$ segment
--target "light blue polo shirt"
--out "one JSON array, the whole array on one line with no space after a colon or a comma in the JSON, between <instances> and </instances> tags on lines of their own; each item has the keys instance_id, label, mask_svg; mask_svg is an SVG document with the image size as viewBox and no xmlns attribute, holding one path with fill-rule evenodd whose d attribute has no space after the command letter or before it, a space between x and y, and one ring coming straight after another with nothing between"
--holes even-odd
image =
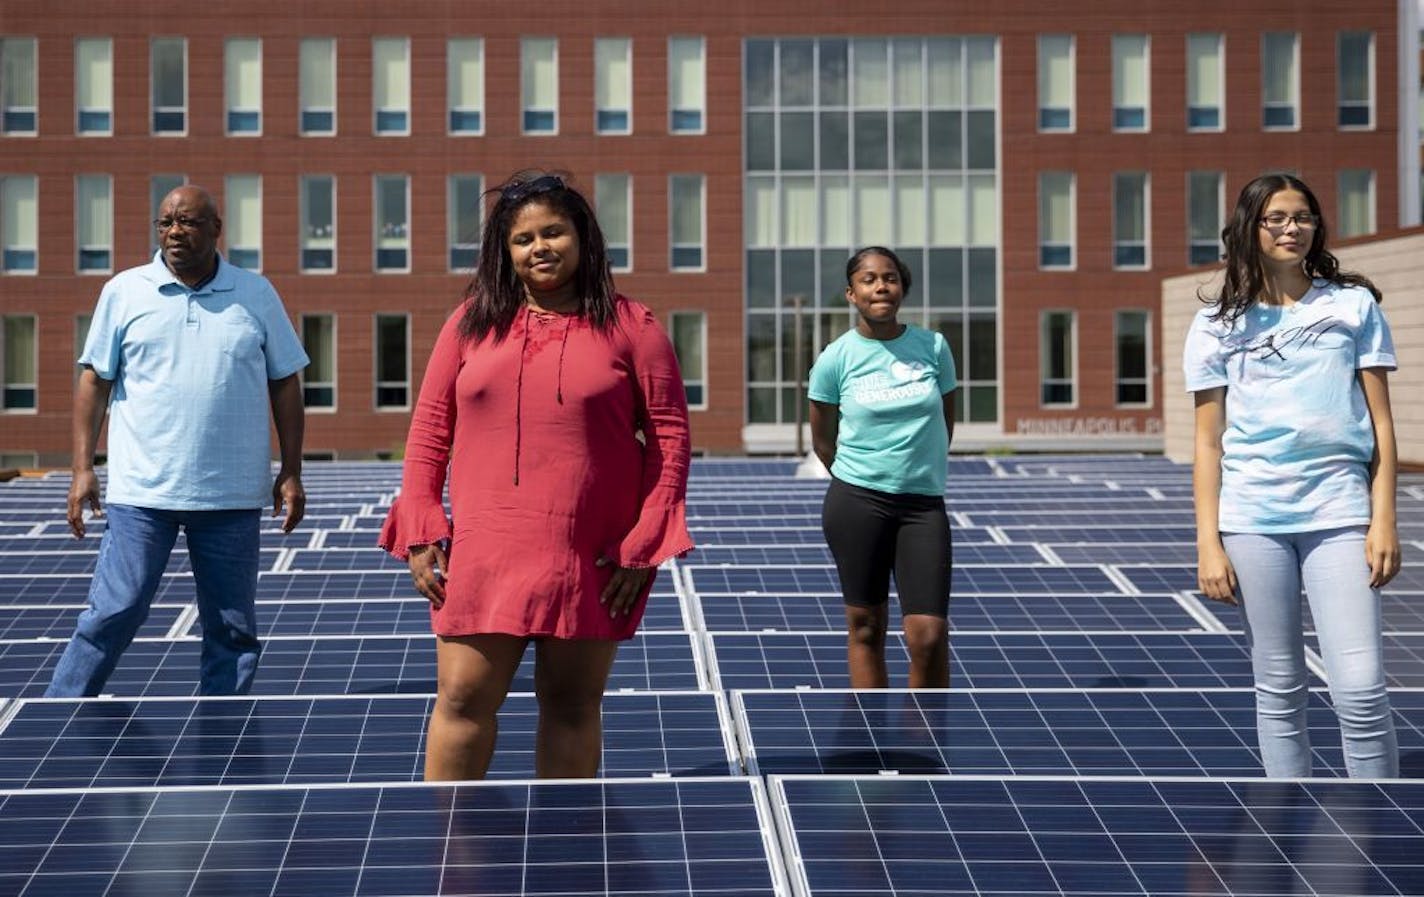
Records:
<instances>
[{"instance_id":1,"label":"light blue polo shirt","mask_svg":"<svg viewBox=\"0 0 1424 897\"><path fill-rule=\"evenodd\" d=\"M1293 307L1253 304L1231 326L1210 319L1213 309L1200 310L1190 326L1184 353L1185 381L1190 392L1226 386L1219 524L1223 532L1282 533L1314 531L1370 523L1369 467L1375 444L1372 421L1356 371L1367 368L1396 368L1396 359L1389 328L1377 302L1368 290L1317 280Z\"/></svg>"},{"instance_id":2,"label":"light blue polo shirt","mask_svg":"<svg viewBox=\"0 0 1424 897\"><path fill-rule=\"evenodd\" d=\"M168 510L251 509L270 504L272 490L269 381L286 378L310 363L275 291L266 278L220 260L214 279L194 291L173 276L157 252L151 263L121 272L103 287L79 362L113 384L109 406L107 502Z\"/></svg>"},{"instance_id":3,"label":"light blue polo shirt","mask_svg":"<svg viewBox=\"0 0 1424 897\"><path fill-rule=\"evenodd\" d=\"M830 472L842 481L881 492L943 496L947 472L948 439L942 397L957 387L957 374L944 335L908 324L902 334L893 340L873 340L852 329L827 346L810 371L808 395L813 401L840 406L836 456Z\"/></svg>"}]
</instances>

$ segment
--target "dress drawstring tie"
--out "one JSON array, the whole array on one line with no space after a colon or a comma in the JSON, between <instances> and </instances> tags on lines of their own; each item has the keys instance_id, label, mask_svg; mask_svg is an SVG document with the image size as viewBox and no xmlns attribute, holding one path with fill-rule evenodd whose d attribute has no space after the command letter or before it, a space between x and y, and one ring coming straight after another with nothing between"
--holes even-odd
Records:
<instances>
[{"instance_id":1,"label":"dress drawstring tie","mask_svg":"<svg viewBox=\"0 0 1424 897\"><path fill-rule=\"evenodd\" d=\"M513 485L518 486L519 480L522 428L522 385L525 363L525 357L528 350L533 313L526 306L524 314L524 327L516 385L515 428ZM562 378L569 333L572 323L572 316L565 316L558 363L556 385L556 400L558 404L563 405L562 386Z\"/></svg>"}]
</instances>

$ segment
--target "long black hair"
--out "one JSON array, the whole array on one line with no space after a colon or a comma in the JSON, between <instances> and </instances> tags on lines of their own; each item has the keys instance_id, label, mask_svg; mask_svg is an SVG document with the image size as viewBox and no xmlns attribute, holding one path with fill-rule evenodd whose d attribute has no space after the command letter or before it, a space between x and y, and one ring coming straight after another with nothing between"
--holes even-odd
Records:
<instances>
[{"instance_id":1,"label":"long black hair","mask_svg":"<svg viewBox=\"0 0 1424 897\"><path fill-rule=\"evenodd\" d=\"M1326 249L1328 232L1318 199L1303 181L1289 173L1277 172L1259 176L1245 185L1240 194L1230 220L1220 234L1226 250L1224 280L1219 291L1210 294L1199 291L1198 296L1204 303L1217 306L1211 319L1231 324L1261 296L1265 287L1265 270L1261 256L1259 233L1263 212L1271 197L1282 190L1295 190L1303 195L1317 222L1302 268L1307 277L1323 279L1342 286L1359 286L1368 289L1378 302L1383 298L1380 290L1363 275L1341 270L1337 258Z\"/></svg>"},{"instance_id":2,"label":"long black hair","mask_svg":"<svg viewBox=\"0 0 1424 897\"><path fill-rule=\"evenodd\" d=\"M459 327L461 338L478 342L493 332L496 341L506 338L519 311L526 303L525 288L513 265L508 246L509 230L518 211L532 203L541 203L572 220L579 242L578 266L574 274L574 290L579 302L579 314L587 319L596 330L605 331L613 326L616 314L614 286L607 257L605 240L590 204L580 192L568 185L561 174L532 170L515 173L508 181L485 192L484 196L494 196L482 233L480 261L465 292L466 308Z\"/></svg>"}]
</instances>

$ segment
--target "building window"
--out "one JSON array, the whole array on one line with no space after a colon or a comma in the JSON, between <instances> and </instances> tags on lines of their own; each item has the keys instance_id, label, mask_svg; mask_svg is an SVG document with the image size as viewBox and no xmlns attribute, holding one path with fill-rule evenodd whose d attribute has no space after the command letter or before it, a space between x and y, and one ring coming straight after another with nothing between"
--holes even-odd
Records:
<instances>
[{"instance_id":1,"label":"building window","mask_svg":"<svg viewBox=\"0 0 1424 897\"><path fill-rule=\"evenodd\" d=\"M1341 239L1374 233L1376 229L1375 218L1375 176L1372 170L1341 170L1338 174L1339 211L1338 215L1337 234Z\"/></svg>"},{"instance_id":2,"label":"building window","mask_svg":"<svg viewBox=\"0 0 1424 897\"><path fill-rule=\"evenodd\" d=\"M1062 34L1044 34L1038 36L1038 95L1039 113L1038 126L1040 131L1072 131L1074 127L1074 39L1072 35Z\"/></svg>"},{"instance_id":3,"label":"building window","mask_svg":"<svg viewBox=\"0 0 1424 897\"><path fill-rule=\"evenodd\" d=\"M300 132L304 135L330 135L336 133L336 41L331 38L305 38L300 41L299 67Z\"/></svg>"},{"instance_id":4,"label":"building window","mask_svg":"<svg viewBox=\"0 0 1424 897\"><path fill-rule=\"evenodd\" d=\"M631 245L631 177L627 174L597 174L595 178L595 201L599 223L604 236L610 266L616 271L628 271L632 269Z\"/></svg>"},{"instance_id":5,"label":"building window","mask_svg":"<svg viewBox=\"0 0 1424 897\"><path fill-rule=\"evenodd\" d=\"M227 111L226 127L228 135L258 135L262 130L262 48L260 40L253 38L230 38L225 43L225 88Z\"/></svg>"},{"instance_id":6,"label":"building window","mask_svg":"<svg viewBox=\"0 0 1424 897\"><path fill-rule=\"evenodd\" d=\"M1338 123L1340 127L1368 129L1373 126L1374 68L1374 41L1372 32L1340 32L1337 42Z\"/></svg>"},{"instance_id":7,"label":"building window","mask_svg":"<svg viewBox=\"0 0 1424 897\"><path fill-rule=\"evenodd\" d=\"M302 375L304 406L310 410L335 410L336 406L336 330L335 316L330 314L310 314L301 316L301 330L303 346L310 360Z\"/></svg>"},{"instance_id":8,"label":"building window","mask_svg":"<svg viewBox=\"0 0 1424 897\"><path fill-rule=\"evenodd\" d=\"M410 270L409 257L410 242L409 227L409 178L403 175L377 175L374 180L375 246L375 267L377 271L404 272Z\"/></svg>"},{"instance_id":9,"label":"building window","mask_svg":"<svg viewBox=\"0 0 1424 897\"><path fill-rule=\"evenodd\" d=\"M227 260L236 266L256 271L261 271L262 196L260 175L246 174L242 175L228 175L225 180L225 212L223 234L227 249Z\"/></svg>"},{"instance_id":10,"label":"building window","mask_svg":"<svg viewBox=\"0 0 1424 897\"><path fill-rule=\"evenodd\" d=\"M1070 269L1074 267L1075 178L1072 172L1041 172L1039 176L1040 222L1040 267L1046 269Z\"/></svg>"},{"instance_id":11,"label":"building window","mask_svg":"<svg viewBox=\"0 0 1424 897\"><path fill-rule=\"evenodd\" d=\"M335 177L328 175L303 175L301 179L300 199L301 203L301 235L300 254L301 270L306 273L330 273L335 271Z\"/></svg>"},{"instance_id":12,"label":"building window","mask_svg":"<svg viewBox=\"0 0 1424 897\"><path fill-rule=\"evenodd\" d=\"M457 174L449 176L447 193L448 209L447 217L449 252L448 263L451 271L471 272L478 264L482 234L483 180L480 174Z\"/></svg>"},{"instance_id":13,"label":"building window","mask_svg":"<svg viewBox=\"0 0 1424 897\"><path fill-rule=\"evenodd\" d=\"M0 393L0 406L5 411L34 411L37 406L37 318L33 315L5 315L0 321L0 325L3 329L3 389Z\"/></svg>"},{"instance_id":14,"label":"building window","mask_svg":"<svg viewBox=\"0 0 1424 897\"><path fill-rule=\"evenodd\" d=\"M1263 110L1263 127L1267 129L1294 129L1298 127L1299 68L1298 51L1298 34L1293 32L1270 32L1262 36Z\"/></svg>"},{"instance_id":15,"label":"building window","mask_svg":"<svg viewBox=\"0 0 1424 897\"><path fill-rule=\"evenodd\" d=\"M668 50L669 132L676 134L699 134L705 132L704 116L706 103L705 88L705 39L700 36L669 38Z\"/></svg>"},{"instance_id":16,"label":"building window","mask_svg":"<svg viewBox=\"0 0 1424 897\"><path fill-rule=\"evenodd\" d=\"M185 184L187 178L182 174L155 174L150 177L150 220L156 220L161 217L159 213L163 201L171 191ZM151 234L151 244L149 248L150 255L156 252L159 247L157 231L153 230Z\"/></svg>"},{"instance_id":17,"label":"building window","mask_svg":"<svg viewBox=\"0 0 1424 897\"><path fill-rule=\"evenodd\" d=\"M36 39L25 37L7 37L0 40L0 133L7 135L35 135L37 131Z\"/></svg>"},{"instance_id":18,"label":"building window","mask_svg":"<svg viewBox=\"0 0 1424 897\"><path fill-rule=\"evenodd\" d=\"M1041 404L1045 407L1076 405L1075 385L1076 377L1075 353L1076 335L1076 311L1046 311L1041 313L1040 340L1041 375Z\"/></svg>"},{"instance_id":19,"label":"building window","mask_svg":"<svg viewBox=\"0 0 1424 897\"><path fill-rule=\"evenodd\" d=\"M76 314L75 323L75 339L72 357L76 359L82 356L92 324L92 313ZM74 380L76 384L83 369L76 364L74 368Z\"/></svg>"},{"instance_id":20,"label":"building window","mask_svg":"<svg viewBox=\"0 0 1424 897\"><path fill-rule=\"evenodd\" d=\"M0 272L7 274L37 274L37 228L38 224L37 179L34 175L11 175L0 177Z\"/></svg>"},{"instance_id":21,"label":"building window","mask_svg":"<svg viewBox=\"0 0 1424 897\"><path fill-rule=\"evenodd\" d=\"M522 38L521 43L521 71L522 131L527 134L555 134L558 128L558 76L557 41L553 38Z\"/></svg>"},{"instance_id":22,"label":"building window","mask_svg":"<svg viewBox=\"0 0 1424 897\"><path fill-rule=\"evenodd\" d=\"M1151 343L1150 338L1150 313L1142 310L1124 310L1115 312L1114 321L1115 359L1115 405L1145 407L1151 405L1150 370Z\"/></svg>"},{"instance_id":23,"label":"building window","mask_svg":"<svg viewBox=\"0 0 1424 897\"><path fill-rule=\"evenodd\" d=\"M1220 131L1224 124L1224 56L1223 52L1224 36L1219 33L1195 33L1187 35L1187 126L1189 130L1204 131Z\"/></svg>"},{"instance_id":24,"label":"building window","mask_svg":"<svg viewBox=\"0 0 1424 897\"><path fill-rule=\"evenodd\" d=\"M108 273L111 269L112 245L112 218L111 177L101 174L76 176L77 270L81 273Z\"/></svg>"},{"instance_id":25,"label":"building window","mask_svg":"<svg viewBox=\"0 0 1424 897\"><path fill-rule=\"evenodd\" d=\"M1144 131L1149 129L1149 53L1148 36L1141 34L1119 34L1112 37L1112 75L1113 129L1119 131Z\"/></svg>"},{"instance_id":26,"label":"building window","mask_svg":"<svg viewBox=\"0 0 1424 897\"><path fill-rule=\"evenodd\" d=\"M152 132L156 135L182 135L186 133L187 84L186 79L186 42L185 38L165 37L153 39L151 43L151 94Z\"/></svg>"},{"instance_id":27,"label":"building window","mask_svg":"<svg viewBox=\"0 0 1424 897\"><path fill-rule=\"evenodd\" d=\"M595 130L602 134L631 134L632 78L631 38L595 38Z\"/></svg>"},{"instance_id":28,"label":"building window","mask_svg":"<svg viewBox=\"0 0 1424 897\"><path fill-rule=\"evenodd\" d=\"M1187 194L1188 240L1188 263L1192 265L1214 264L1221 259L1220 231L1222 227L1223 175L1218 171L1190 171L1188 175Z\"/></svg>"},{"instance_id":29,"label":"building window","mask_svg":"<svg viewBox=\"0 0 1424 897\"><path fill-rule=\"evenodd\" d=\"M374 132L379 135L409 135L410 83L409 39L402 37L383 37L372 39Z\"/></svg>"},{"instance_id":30,"label":"building window","mask_svg":"<svg viewBox=\"0 0 1424 897\"><path fill-rule=\"evenodd\" d=\"M704 266L704 176L699 174L675 174L670 177L669 188L671 250L670 265L671 270L702 270Z\"/></svg>"},{"instance_id":31,"label":"building window","mask_svg":"<svg viewBox=\"0 0 1424 897\"><path fill-rule=\"evenodd\" d=\"M80 38L75 41L75 77L76 133L82 135L104 136L112 134L113 81L112 54L112 41L108 38Z\"/></svg>"},{"instance_id":32,"label":"building window","mask_svg":"<svg viewBox=\"0 0 1424 897\"><path fill-rule=\"evenodd\" d=\"M687 403L693 409L705 409L707 405L706 384L707 380L706 357L706 313L699 311L675 311L670 314L671 338L684 384Z\"/></svg>"},{"instance_id":33,"label":"building window","mask_svg":"<svg viewBox=\"0 0 1424 897\"><path fill-rule=\"evenodd\" d=\"M482 38L451 38L447 44L447 84L448 126L450 134L475 135L483 133L484 66Z\"/></svg>"},{"instance_id":34,"label":"building window","mask_svg":"<svg viewBox=\"0 0 1424 897\"><path fill-rule=\"evenodd\" d=\"M375 407L379 410L406 410L409 406L410 363L409 350L409 314L380 314L375 317L375 373Z\"/></svg>"},{"instance_id":35,"label":"building window","mask_svg":"<svg viewBox=\"0 0 1424 897\"><path fill-rule=\"evenodd\" d=\"M1147 244L1147 174L1143 172L1120 172L1114 174L1113 187L1114 216L1113 225L1113 264L1115 268L1145 268L1149 266Z\"/></svg>"}]
</instances>

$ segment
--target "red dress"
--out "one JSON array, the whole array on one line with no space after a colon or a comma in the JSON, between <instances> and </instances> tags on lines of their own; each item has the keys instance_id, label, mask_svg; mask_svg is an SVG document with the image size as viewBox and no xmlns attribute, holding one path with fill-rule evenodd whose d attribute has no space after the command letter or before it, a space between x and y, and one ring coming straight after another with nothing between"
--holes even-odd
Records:
<instances>
[{"instance_id":1,"label":"red dress","mask_svg":"<svg viewBox=\"0 0 1424 897\"><path fill-rule=\"evenodd\" d=\"M690 447L685 394L672 346L649 308L619 295L616 320L608 332L595 331L585 318L520 310L506 339L461 342L458 331L463 306L446 322L432 352L409 431L401 492L384 522L379 545L403 560L413 546L449 540L444 606L431 612L434 632L450 636L496 633L535 637L625 639L632 636L642 616L652 579L629 614L612 620L598 598L613 569L594 565L604 555L625 567L654 567L693 548L684 520ZM441 498L448 463L452 519L447 518Z\"/></svg>"}]
</instances>

